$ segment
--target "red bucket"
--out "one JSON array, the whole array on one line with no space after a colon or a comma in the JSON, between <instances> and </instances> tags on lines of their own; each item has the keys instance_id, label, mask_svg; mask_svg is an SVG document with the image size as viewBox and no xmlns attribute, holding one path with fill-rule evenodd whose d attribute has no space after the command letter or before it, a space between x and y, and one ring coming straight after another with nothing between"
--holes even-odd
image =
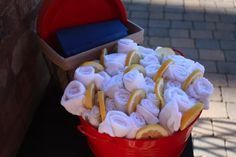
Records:
<instances>
[{"instance_id":1,"label":"red bucket","mask_svg":"<svg viewBox=\"0 0 236 157\"><path fill-rule=\"evenodd\" d=\"M88 143L90 148L97 157L154 157L176 157L180 156L184 149L186 145L194 124L200 115L199 115L194 122L191 123L187 128L182 131L177 132L170 136L157 139L141 140L132 140L124 138L112 137L106 134L102 134L100 133L86 121L80 117L81 124L78 126L78 130L84 134L87 138Z\"/></svg>"}]
</instances>

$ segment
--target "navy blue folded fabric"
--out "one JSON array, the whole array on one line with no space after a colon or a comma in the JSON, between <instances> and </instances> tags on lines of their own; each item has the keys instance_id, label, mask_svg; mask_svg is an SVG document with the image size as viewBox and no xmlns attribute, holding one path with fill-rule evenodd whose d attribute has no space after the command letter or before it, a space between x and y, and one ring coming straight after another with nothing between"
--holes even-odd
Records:
<instances>
[{"instance_id":1,"label":"navy blue folded fabric","mask_svg":"<svg viewBox=\"0 0 236 157\"><path fill-rule=\"evenodd\" d=\"M64 57L69 57L79 53L109 42L122 38L128 35L128 29L118 20L111 20L113 21L109 21L98 23L86 25L70 28L63 29L58 31L57 34L57 39L59 43L62 50L61 55Z\"/></svg>"}]
</instances>

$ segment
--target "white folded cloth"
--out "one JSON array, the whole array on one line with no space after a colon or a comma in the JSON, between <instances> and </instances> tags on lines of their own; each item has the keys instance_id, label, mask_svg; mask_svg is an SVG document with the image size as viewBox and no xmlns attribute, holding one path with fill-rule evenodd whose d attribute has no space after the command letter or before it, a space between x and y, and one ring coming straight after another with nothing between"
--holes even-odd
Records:
<instances>
[{"instance_id":1,"label":"white folded cloth","mask_svg":"<svg viewBox=\"0 0 236 157\"><path fill-rule=\"evenodd\" d=\"M69 83L65 89L64 93L61 99L61 105L70 113L74 115L78 115L79 116L86 110L84 106L83 105L83 101L86 90L86 89L82 83L76 80L74 80Z\"/></svg>"},{"instance_id":2,"label":"white folded cloth","mask_svg":"<svg viewBox=\"0 0 236 157\"><path fill-rule=\"evenodd\" d=\"M140 60L140 64L144 66L145 67L149 65L156 64L160 64L160 63L157 57L153 55L147 55L145 56L144 57L144 58Z\"/></svg>"},{"instance_id":3,"label":"white folded cloth","mask_svg":"<svg viewBox=\"0 0 236 157\"><path fill-rule=\"evenodd\" d=\"M89 113L88 112L88 117L87 118L90 124L94 126L94 127L98 127L101 120L100 119L100 114L99 107L97 106L93 106L93 107Z\"/></svg>"},{"instance_id":4,"label":"white folded cloth","mask_svg":"<svg viewBox=\"0 0 236 157\"><path fill-rule=\"evenodd\" d=\"M155 93L147 93L146 96L147 94L147 99L148 99L153 102L153 104L157 105L155 106L160 106L160 100L157 98Z\"/></svg>"},{"instance_id":5,"label":"white folded cloth","mask_svg":"<svg viewBox=\"0 0 236 157\"><path fill-rule=\"evenodd\" d=\"M210 81L207 81L209 80L203 77L201 78L196 79L193 83L189 85L188 90L187 88L186 93L190 95L192 97L197 99L198 100L203 102L204 104L204 108L207 109L209 108L209 102L208 100L210 96L213 92L214 88Z\"/></svg>"},{"instance_id":6,"label":"white folded cloth","mask_svg":"<svg viewBox=\"0 0 236 157\"><path fill-rule=\"evenodd\" d=\"M152 94L154 92L155 84L155 82L149 77L145 77L146 88L146 92L149 93L151 92Z\"/></svg>"},{"instance_id":7,"label":"white folded cloth","mask_svg":"<svg viewBox=\"0 0 236 157\"><path fill-rule=\"evenodd\" d=\"M104 71L102 71L100 72L95 74L94 80L97 90L101 90L103 86L103 84L104 84L108 81L109 81L111 77Z\"/></svg>"},{"instance_id":8,"label":"white folded cloth","mask_svg":"<svg viewBox=\"0 0 236 157\"><path fill-rule=\"evenodd\" d=\"M104 83L102 88L104 91L105 95L111 97L109 98L114 98L114 96L115 92L119 89L124 88L123 83L123 79L122 81L123 74L120 74L116 75L110 78L112 79L109 79L109 81L107 81L105 85Z\"/></svg>"},{"instance_id":9,"label":"white folded cloth","mask_svg":"<svg viewBox=\"0 0 236 157\"><path fill-rule=\"evenodd\" d=\"M159 59L159 57L158 53L154 50L150 48L147 48L142 46L138 46L138 52L139 52L141 57L143 58L148 55L152 55L158 57Z\"/></svg>"},{"instance_id":10,"label":"white folded cloth","mask_svg":"<svg viewBox=\"0 0 236 157\"><path fill-rule=\"evenodd\" d=\"M140 103L140 105L150 112L151 113L156 117L157 117L160 111L159 109L151 100L147 99L142 99Z\"/></svg>"},{"instance_id":11,"label":"white folded cloth","mask_svg":"<svg viewBox=\"0 0 236 157\"><path fill-rule=\"evenodd\" d=\"M167 102L163 109L161 110L159 115L160 123L163 126L169 130L171 134L174 133L174 132L179 130L181 122L182 115L181 112L179 112L178 106L176 101L174 100Z\"/></svg>"},{"instance_id":12,"label":"white folded cloth","mask_svg":"<svg viewBox=\"0 0 236 157\"><path fill-rule=\"evenodd\" d=\"M110 135L112 137L123 137L127 136L131 129L132 123L130 117L128 116L124 113L120 111L109 111L106 116L105 120L101 123L100 124L98 128L98 132L101 133L106 133Z\"/></svg>"},{"instance_id":13,"label":"white folded cloth","mask_svg":"<svg viewBox=\"0 0 236 157\"><path fill-rule=\"evenodd\" d=\"M94 82L95 73L95 69L91 66L81 66L83 67L78 67L75 72L74 74L74 78L82 83L86 86L87 86L91 83Z\"/></svg>"},{"instance_id":14,"label":"white folded cloth","mask_svg":"<svg viewBox=\"0 0 236 157\"><path fill-rule=\"evenodd\" d=\"M147 124L157 124L159 121L159 119L150 112L146 107L139 105L137 105L137 107L136 112L143 116L143 117L145 120Z\"/></svg>"},{"instance_id":15,"label":"white folded cloth","mask_svg":"<svg viewBox=\"0 0 236 157\"><path fill-rule=\"evenodd\" d=\"M131 129L127 135L126 138L132 139L136 137L136 134L138 130L146 125L144 118L138 113L137 112L133 112L133 114L132 112L130 116L132 127L131 125Z\"/></svg>"},{"instance_id":16,"label":"white folded cloth","mask_svg":"<svg viewBox=\"0 0 236 157\"><path fill-rule=\"evenodd\" d=\"M127 112L127 104L130 97L130 92L124 89L118 89L116 92L115 90L114 99L116 107L119 111L126 112Z\"/></svg>"},{"instance_id":17,"label":"white folded cloth","mask_svg":"<svg viewBox=\"0 0 236 157\"><path fill-rule=\"evenodd\" d=\"M144 90L146 89L146 85L144 77L142 73L141 73L137 70L131 70L131 71L125 74L124 73L123 80L125 87L128 91L132 92L137 89L144 89Z\"/></svg>"},{"instance_id":18,"label":"white folded cloth","mask_svg":"<svg viewBox=\"0 0 236 157\"><path fill-rule=\"evenodd\" d=\"M118 50L117 50L119 53L123 53L127 54L131 51L134 50L138 50L138 48L137 43L136 43L131 39L122 39L118 40L118 47L117 45Z\"/></svg>"},{"instance_id":19,"label":"white folded cloth","mask_svg":"<svg viewBox=\"0 0 236 157\"><path fill-rule=\"evenodd\" d=\"M106 109L107 113L108 112L112 110L117 110L116 106L115 105L115 100L108 97L107 97L105 101Z\"/></svg>"},{"instance_id":20,"label":"white folded cloth","mask_svg":"<svg viewBox=\"0 0 236 157\"><path fill-rule=\"evenodd\" d=\"M179 111L183 113L184 112L190 108L192 107L192 106L189 100L188 96L182 89L174 87L170 88L169 88L164 91L164 98L166 103L171 102L169 101L175 100L179 108Z\"/></svg>"},{"instance_id":21,"label":"white folded cloth","mask_svg":"<svg viewBox=\"0 0 236 157\"><path fill-rule=\"evenodd\" d=\"M118 62L109 62L107 63L106 64L106 69L105 69L108 74L112 76L116 75L123 72L125 67L124 65Z\"/></svg>"},{"instance_id":22,"label":"white folded cloth","mask_svg":"<svg viewBox=\"0 0 236 157\"><path fill-rule=\"evenodd\" d=\"M165 82L165 90L169 88L174 88L172 87L181 88L181 83L177 81L175 81L169 80Z\"/></svg>"},{"instance_id":23,"label":"white folded cloth","mask_svg":"<svg viewBox=\"0 0 236 157\"><path fill-rule=\"evenodd\" d=\"M149 65L148 65L145 67L146 73L147 76L152 78L157 72L161 66L160 64L151 64Z\"/></svg>"}]
</instances>

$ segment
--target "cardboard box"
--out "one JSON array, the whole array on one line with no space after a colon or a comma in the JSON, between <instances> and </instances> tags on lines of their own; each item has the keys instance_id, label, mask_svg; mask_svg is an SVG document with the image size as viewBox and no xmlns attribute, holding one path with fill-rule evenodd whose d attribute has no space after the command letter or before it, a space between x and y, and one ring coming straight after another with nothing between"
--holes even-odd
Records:
<instances>
[{"instance_id":1,"label":"cardboard box","mask_svg":"<svg viewBox=\"0 0 236 157\"><path fill-rule=\"evenodd\" d=\"M81 64L86 61L97 59L98 59L100 55L101 49L106 48L110 51L115 50L117 41L113 41L103 45L94 48L80 53L76 55L66 58L65 58L61 56L51 47L45 42L42 38L38 37L40 46L44 55L46 58L48 65L50 71L53 78L61 88L63 90L69 82L73 79L73 75L76 68ZM130 34L124 38L126 38L133 39L136 43L140 43L139 44L143 42L144 34L144 30L140 27L134 23L130 21L129 20L127 25L126 25L128 29L128 34Z\"/></svg>"}]
</instances>

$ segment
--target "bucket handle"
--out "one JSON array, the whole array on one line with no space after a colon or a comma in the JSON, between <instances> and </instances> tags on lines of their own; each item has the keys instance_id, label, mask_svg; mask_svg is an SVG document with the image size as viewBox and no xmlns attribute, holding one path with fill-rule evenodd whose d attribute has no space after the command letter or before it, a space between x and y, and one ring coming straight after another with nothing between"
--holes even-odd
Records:
<instances>
[{"instance_id":1,"label":"bucket handle","mask_svg":"<svg viewBox=\"0 0 236 157\"><path fill-rule=\"evenodd\" d=\"M104 142L110 142L108 143L113 142L117 142L114 140L110 140L102 138L102 139L96 137L89 132L85 130L87 130L87 127L83 125L78 125L77 127L79 131L88 137L94 140L98 140Z\"/></svg>"}]
</instances>

